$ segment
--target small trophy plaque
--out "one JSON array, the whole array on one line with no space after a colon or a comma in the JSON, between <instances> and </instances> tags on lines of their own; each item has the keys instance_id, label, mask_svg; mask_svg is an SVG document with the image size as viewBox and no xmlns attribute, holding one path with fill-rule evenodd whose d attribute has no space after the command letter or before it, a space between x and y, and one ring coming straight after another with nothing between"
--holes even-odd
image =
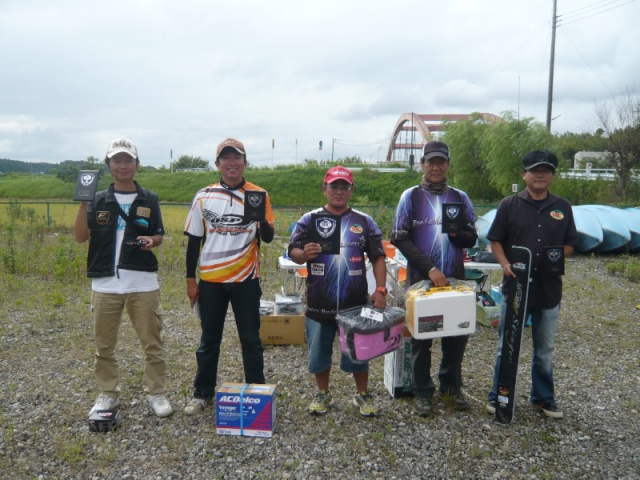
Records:
<instances>
[{"instance_id":1,"label":"small trophy plaque","mask_svg":"<svg viewBox=\"0 0 640 480\"><path fill-rule=\"evenodd\" d=\"M266 191L253 191L249 190L245 192L244 219L250 221L256 221L261 222L266 220Z\"/></svg>"},{"instance_id":2,"label":"small trophy plaque","mask_svg":"<svg viewBox=\"0 0 640 480\"><path fill-rule=\"evenodd\" d=\"M80 170L78 174L75 191L73 198L74 201L93 201L97 188L99 176L99 170Z\"/></svg>"},{"instance_id":3,"label":"small trophy plaque","mask_svg":"<svg viewBox=\"0 0 640 480\"><path fill-rule=\"evenodd\" d=\"M109 410L99 410L92 412L88 420L89 426L89 430L92 432L107 432L118 429L122 423L122 418L119 408Z\"/></svg>"},{"instance_id":4,"label":"small trophy plaque","mask_svg":"<svg viewBox=\"0 0 640 480\"><path fill-rule=\"evenodd\" d=\"M543 275L553 276L564 275L565 271L564 264L564 246L551 246L543 248L543 255L541 268Z\"/></svg>"},{"instance_id":5,"label":"small trophy plaque","mask_svg":"<svg viewBox=\"0 0 640 480\"><path fill-rule=\"evenodd\" d=\"M339 215L325 214L311 214L311 223L310 240L315 243L318 243L321 247L323 254L340 254L340 240L341 232L340 227L341 223Z\"/></svg>"},{"instance_id":6,"label":"small trophy plaque","mask_svg":"<svg viewBox=\"0 0 640 480\"><path fill-rule=\"evenodd\" d=\"M443 203L442 208L442 233L456 233L460 230L462 221L462 203Z\"/></svg>"}]
</instances>

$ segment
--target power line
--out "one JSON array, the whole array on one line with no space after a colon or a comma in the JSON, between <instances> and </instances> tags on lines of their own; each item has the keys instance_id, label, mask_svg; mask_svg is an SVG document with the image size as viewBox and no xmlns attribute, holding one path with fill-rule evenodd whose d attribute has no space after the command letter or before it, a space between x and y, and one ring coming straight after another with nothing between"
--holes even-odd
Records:
<instances>
[{"instance_id":1,"label":"power line","mask_svg":"<svg viewBox=\"0 0 640 480\"><path fill-rule=\"evenodd\" d=\"M592 8L583 12L568 16L566 15L562 15L558 16L558 27L572 24L607 12L621 7L630 3L634 2L636 0L629 0L624 3L613 6L611 8L601 9L608 6L613 5L617 3L622 0L610 0L609 2L597 7ZM601 10L589 15L585 15L593 10L597 10L599 9ZM563 20L566 18L574 20L567 21Z\"/></svg>"}]
</instances>

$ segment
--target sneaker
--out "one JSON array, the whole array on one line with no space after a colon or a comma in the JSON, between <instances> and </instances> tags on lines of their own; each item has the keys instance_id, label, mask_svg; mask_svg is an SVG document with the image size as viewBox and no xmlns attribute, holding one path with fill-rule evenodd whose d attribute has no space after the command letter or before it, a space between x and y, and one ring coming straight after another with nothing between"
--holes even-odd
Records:
<instances>
[{"instance_id":1,"label":"sneaker","mask_svg":"<svg viewBox=\"0 0 640 480\"><path fill-rule=\"evenodd\" d=\"M111 410L116 408L120 406L119 398L113 398L108 396L104 394L100 394L97 398L94 404L89 413L89 415L93 414L95 411L104 410Z\"/></svg>"},{"instance_id":2,"label":"sneaker","mask_svg":"<svg viewBox=\"0 0 640 480\"><path fill-rule=\"evenodd\" d=\"M365 391L355 394L353 398L353 402L356 407L359 407L359 411L362 416L368 417L372 417L378 415L378 407L374 404L372 395Z\"/></svg>"},{"instance_id":3,"label":"sneaker","mask_svg":"<svg viewBox=\"0 0 640 480\"><path fill-rule=\"evenodd\" d=\"M445 404L449 405L455 410L459 412L466 412L471 410L471 406L467 400L461 392L451 394L443 394Z\"/></svg>"},{"instance_id":4,"label":"sneaker","mask_svg":"<svg viewBox=\"0 0 640 480\"><path fill-rule=\"evenodd\" d=\"M159 394L155 395L148 395L147 398L149 406L151 407L155 415L161 418L167 417L173 413L173 410L169 402L163 394Z\"/></svg>"},{"instance_id":5,"label":"sneaker","mask_svg":"<svg viewBox=\"0 0 640 480\"><path fill-rule=\"evenodd\" d=\"M486 405L486 409L487 413L491 415L495 415L497 407L497 401L493 400L492 401L488 401L488 402Z\"/></svg>"},{"instance_id":6,"label":"sneaker","mask_svg":"<svg viewBox=\"0 0 640 480\"><path fill-rule=\"evenodd\" d=\"M188 415L195 415L200 413L204 411L207 406L212 404L212 399L207 399L193 397L184 409L184 413Z\"/></svg>"},{"instance_id":7,"label":"sneaker","mask_svg":"<svg viewBox=\"0 0 640 480\"><path fill-rule=\"evenodd\" d=\"M423 417L427 417L431 415L432 411L432 399L424 397L414 397L414 409L417 415Z\"/></svg>"},{"instance_id":8,"label":"sneaker","mask_svg":"<svg viewBox=\"0 0 640 480\"><path fill-rule=\"evenodd\" d=\"M327 413L329 407L333 402L333 400L330 391L319 390L314 397L313 401L311 403L308 408L309 413L316 415L323 415Z\"/></svg>"},{"instance_id":9,"label":"sneaker","mask_svg":"<svg viewBox=\"0 0 640 480\"><path fill-rule=\"evenodd\" d=\"M542 402L535 405L534 403L535 407L539 409L542 413L548 417L552 418L557 419L563 418L563 412L559 409L555 403L548 403Z\"/></svg>"}]
</instances>

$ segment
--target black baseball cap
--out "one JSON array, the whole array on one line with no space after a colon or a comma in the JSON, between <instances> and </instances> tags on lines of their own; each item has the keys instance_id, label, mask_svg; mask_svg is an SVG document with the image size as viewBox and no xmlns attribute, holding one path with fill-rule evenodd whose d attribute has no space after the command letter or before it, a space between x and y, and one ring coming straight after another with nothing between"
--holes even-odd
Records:
<instances>
[{"instance_id":1,"label":"black baseball cap","mask_svg":"<svg viewBox=\"0 0 640 480\"><path fill-rule=\"evenodd\" d=\"M423 151L423 155L422 162L427 161L432 158L439 157L444 158L448 163L450 159L449 154L449 150L448 145L444 143L439 141L432 141L427 143L424 147Z\"/></svg>"},{"instance_id":2,"label":"black baseball cap","mask_svg":"<svg viewBox=\"0 0 640 480\"><path fill-rule=\"evenodd\" d=\"M555 154L549 151L533 150L525 155L522 161L523 165L523 169L528 171L536 167L541 165L546 166L550 168L555 172L558 164L558 160Z\"/></svg>"}]
</instances>

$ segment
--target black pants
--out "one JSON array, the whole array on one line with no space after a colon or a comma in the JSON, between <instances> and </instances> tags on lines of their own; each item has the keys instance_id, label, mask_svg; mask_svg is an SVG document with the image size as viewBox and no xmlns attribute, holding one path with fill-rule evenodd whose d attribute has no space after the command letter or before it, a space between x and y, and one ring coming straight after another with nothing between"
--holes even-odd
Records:
<instances>
[{"instance_id":1,"label":"black pants","mask_svg":"<svg viewBox=\"0 0 640 480\"><path fill-rule=\"evenodd\" d=\"M194 397L201 398L210 398L214 396L217 378L218 363L226 314L230 302L231 304L241 344L245 378L246 383L265 384L264 371L263 347L259 336L260 322L259 310L261 290L258 278L238 283L217 283L201 281L199 287L200 314L202 333L199 347L196 353L198 369L194 381Z\"/></svg>"},{"instance_id":2,"label":"black pants","mask_svg":"<svg viewBox=\"0 0 640 480\"><path fill-rule=\"evenodd\" d=\"M440 338L442 349L442 359L438 375L441 393L455 394L459 393L462 386L462 375L461 370L463 357L468 339L468 335L460 336L446 337ZM415 396L427 398L431 398L435 390L435 386L430 373L431 365L431 350L433 339L420 340L412 339L411 362L412 366L413 392Z\"/></svg>"}]
</instances>

